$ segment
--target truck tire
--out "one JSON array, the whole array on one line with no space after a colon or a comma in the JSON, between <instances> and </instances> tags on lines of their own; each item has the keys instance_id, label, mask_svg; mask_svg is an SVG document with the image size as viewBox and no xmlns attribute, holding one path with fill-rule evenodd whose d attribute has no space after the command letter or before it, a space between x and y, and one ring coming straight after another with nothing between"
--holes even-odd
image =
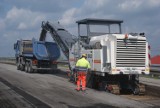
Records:
<instances>
[{"instance_id":1,"label":"truck tire","mask_svg":"<svg viewBox=\"0 0 160 108\"><path fill-rule=\"evenodd\" d=\"M29 64L27 61L25 64L25 72L28 72L28 68Z\"/></svg>"},{"instance_id":2,"label":"truck tire","mask_svg":"<svg viewBox=\"0 0 160 108\"><path fill-rule=\"evenodd\" d=\"M20 66L21 65L17 64L17 70L20 70Z\"/></svg>"},{"instance_id":3,"label":"truck tire","mask_svg":"<svg viewBox=\"0 0 160 108\"><path fill-rule=\"evenodd\" d=\"M17 70L20 70L20 67L19 58L16 58L16 62Z\"/></svg>"},{"instance_id":4,"label":"truck tire","mask_svg":"<svg viewBox=\"0 0 160 108\"><path fill-rule=\"evenodd\" d=\"M20 66L20 70L23 71L25 70L25 66L21 64Z\"/></svg>"},{"instance_id":5,"label":"truck tire","mask_svg":"<svg viewBox=\"0 0 160 108\"><path fill-rule=\"evenodd\" d=\"M28 73L33 73L34 71L32 68L32 64L30 63L28 63Z\"/></svg>"}]
</instances>

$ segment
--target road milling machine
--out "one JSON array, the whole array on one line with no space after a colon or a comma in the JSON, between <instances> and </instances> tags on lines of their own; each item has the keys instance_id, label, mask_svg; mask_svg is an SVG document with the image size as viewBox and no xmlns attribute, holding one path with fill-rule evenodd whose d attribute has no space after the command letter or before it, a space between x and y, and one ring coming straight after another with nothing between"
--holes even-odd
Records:
<instances>
[{"instance_id":1,"label":"road milling machine","mask_svg":"<svg viewBox=\"0 0 160 108\"><path fill-rule=\"evenodd\" d=\"M149 66L150 64L148 43L144 34L145 33L134 33L122 34L121 24L124 22L121 20L100 19L86 18L88 19L83 19L76 22L78 25L78 37L72 35L66 30L58 23L56 24L48 22L42 22L42 29L39 41L45 41L47 32L49 32L53 38L57 43L68 60L71 73L71 77L75 77L76 80L76 75L73 71L75 67L76 61L80 58L83 53L87 54L87 58L91 65L91 70L87 76L87 86L93 88L97 88L100 90L105 90L114 94L119 94L122 92L127 90L132 92L134 94L145 94L145 86L139 82L139 75L144 74L149 74Z\"/></svg>"}]
</instances>

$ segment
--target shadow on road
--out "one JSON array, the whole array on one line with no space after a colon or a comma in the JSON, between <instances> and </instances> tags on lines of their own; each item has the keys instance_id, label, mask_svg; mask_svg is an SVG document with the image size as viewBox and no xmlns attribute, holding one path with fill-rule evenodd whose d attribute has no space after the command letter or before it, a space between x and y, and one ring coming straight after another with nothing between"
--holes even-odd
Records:
<instances>
[{"instance_id":1,"label":"shadow on road","mask_svg":"<svg viewBox=\"0 0 160 108\"><path fill-rule=\"evenodd\" d=\"M57 70L49 71L40 71L35 73L42 74L48 74L53 75L64 78L69 78L68 75L69 74L65 71L60 69L55 69Z\"/></svg>"}]
</instances>

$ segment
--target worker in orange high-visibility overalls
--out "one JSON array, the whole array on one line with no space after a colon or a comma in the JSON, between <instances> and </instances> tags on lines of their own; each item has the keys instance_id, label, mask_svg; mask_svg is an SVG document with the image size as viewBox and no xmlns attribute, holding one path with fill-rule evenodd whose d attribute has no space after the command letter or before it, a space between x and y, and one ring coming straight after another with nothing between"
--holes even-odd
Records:
<instances>
[{"instance_id":1,"label":"worker in orange high-visibility overalls","mask_svg":"<svg viewBox=\"0 0 160 108\"><path fill-rule=\"evenodd\" d=\"M78 79L77 80L77 86L76 90L79 91L80 91L80 89L83 91L87 90L86 89L86 77L88 69L92 68L90 66L90 64L87 59L87 55L86 54L82 54L82 57L77 61L76 66ZM82 85L82 89L81 87Z\"/></svg>"}]
</instances>

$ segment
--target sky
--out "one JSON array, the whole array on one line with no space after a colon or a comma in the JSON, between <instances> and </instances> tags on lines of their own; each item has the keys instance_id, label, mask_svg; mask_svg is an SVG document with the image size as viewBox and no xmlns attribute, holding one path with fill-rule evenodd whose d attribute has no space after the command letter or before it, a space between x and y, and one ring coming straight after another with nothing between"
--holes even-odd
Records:
<instances>
[{"instance_id":1,"label":"sky","mask_svg":"<svg viewBox=\"0 0 160 108\"><path fill-rule=\"evenodd\" d=\"M99 18L108 19L123 20L124 22L122 25L122 33L139 33L144 32L151 47L151 56L160 55L160 35L159 37L160 31L160 0L0 0L0 57L13 57L15 54L13 47L13 44L19 39L30 39L34 38L39 39L40 34L41 30L41 25L42 21L58 22L59 21L62 26L69 31L72 35L77 35L77 26L76 21L81 19L88 18Z\"/></svg>"}]
</instances>

